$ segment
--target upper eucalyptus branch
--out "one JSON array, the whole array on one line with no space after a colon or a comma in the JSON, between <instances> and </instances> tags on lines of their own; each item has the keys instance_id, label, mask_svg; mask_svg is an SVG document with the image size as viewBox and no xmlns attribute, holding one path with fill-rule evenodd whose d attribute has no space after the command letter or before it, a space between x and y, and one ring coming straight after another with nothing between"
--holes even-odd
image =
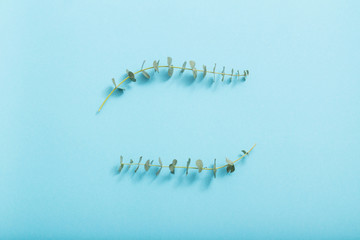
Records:
<instances>
[{"instance_id":1,"label":"upper eucalyptus branch","mask_svg":"<svg viewBox=\"0 0 360 240\"><path fill-rule=\"evenodd\" d=\"M135 74L142 73L145 78L150 79L150 75L146 70L154 69L154 71L159 73L159 68L168 68L168 74L171 78L174 72L174 69L180 69L180 75L186 70L192 71L195 80L198 76L198 72L203 73L203 77L204 79L208 72L209 74L213 74L213 82L217 81L216 80L216 74L220 75L222 76L221 81L223 82L226 76L230 76L230 83L234 78L237 80L243 79L245 81L247 76L249 75L249 70L244 70L242 75L238 69L234 75L234 69L231 70L231 73L225 73L225 68L224 66L221 73L216 72L216 63L214 66L213 71L208 71L206 66L204 64L202 70L196 69L195 65L196 65L195 61L191 60L189 62L190 68L186 68L187 62L185 61L181 67L173 66L172 63L172 58L168 56L167 61L167 65L159 66L160 60L153 62L153 66L147 68L143 68L146 60L144 60L140 70L135 72L130 71L126 70L128 76L117 85L113 77L112 81L114 85L114 89L108 95L98 110L99 113L108 99L114 92L116 89L123 90L125 89L120 88L120 85L124 83L125 81L129 79L133 82L136 82Z\"/></svg>"}]
</instances>

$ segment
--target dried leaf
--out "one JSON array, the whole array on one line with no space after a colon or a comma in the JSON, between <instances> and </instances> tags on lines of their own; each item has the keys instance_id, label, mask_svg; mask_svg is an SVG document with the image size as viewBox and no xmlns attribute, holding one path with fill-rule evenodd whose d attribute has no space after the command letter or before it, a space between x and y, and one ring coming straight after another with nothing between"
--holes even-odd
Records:
<instances>
[{"instance_id":1,"label":"dried leaf","mask_svg":"<svg viewBox=\"0 0 360 240\"><path fill-rule=\"evenodd\" d=\"M180 72L181 73L183 73L185 70L187 62L185 61L182 66L182 68Z\"/></svg>"},{"instance_id":2,"label":"dried leaf","mask_svg":"<svg viewBox=\"0 0 360 240\"><path fill-rule=\"evenodd\" d=\"M133 72L132 72L127 69L126 71L128 75L128 77L129 77L131 81L136 82L135 76Z\"/></svg>"},{"instance_id":3,"label":"dried leaf","mask_svg":"<svg viewBox=\"0 0 360 240\"><path fill-rule=\"evenodd\" d=\"M226 162L230 165L234 165L234 163L232 161L227 158L226 157Z\"/></svg>"},{"instance_id":4,"label":"dried leaf","mask_svg":"<svg viewBox=\"0 0 360 240\"><path fill-rule=\"evenodd\" d=\"M123 156L120 156L120 166L118 170L119 174L121 172L124 166L123 161Z\"/></svg>"},{"instance_id":5,"label":"dried leaf","mask_svg":"<svg viewBox=\"0 0 360 240\"><path fill-rule=\"evenodd\" d=\"M139 160L137 168L135 170L135 174L137 172L140 166L140 164L142 160L142 155Z\"/></svg>"},{"instance_id":6,"label":"dried leaf","mask_svg":"<svg viewBox=\"0 0 360 240\"><path fill-rule=\"evenodd\" d=\"M203 72L204 70L203 74L203 78L205 78L207 71L205 64L204 66L203 64Z\"/></svg>"},{"instance_id":7,"label":"dried leaf","mask_svg":"<svg viewBox=\"0 0 360 240\"><path fill-rule=\"evenodd\" d=\"M214 178L216 178L216 170L217 172L216 165L216 159L214 159L214 163L213 168Z\"/></svg>"},{"instance_id":8,"label":"dried leaf","mask_svg":"<svg viewBox=\"0 0 360 240\"><path fill-rule=\"evenodd\" d=\"M167 57L167 61L169 68L171 66L172 62L172 58L171 57Z\"/></svg>"},{"instance_id":9,"label":"dried leaf","mask_svg":"<svg viewBox=\"0 0 360 240\"><path fill-rule=\"evenodd\" d=\"M175 172L175 167L177 163L177 161L175 158L172 163L172 164L169 165L169 167L171 174L174 174Z\"/></svg>"},{"instance_id":10,"label":"dried leaf","mask_svg":"<svg viewBox=\"0 0 360 240\"><path fill-rule=\"evenodd\" d=\"M156 174L156 176L158 176L162 169L163 165L162 166L162 162L159 156L159 161L160 167Z\"/></svg>"},{"instance_id":11,"label":"dried leaf","mask_svg":"<svg viewBox=\"0 0 360 240\"><path fill-rule=\"evenodd\" d=\"M195 80L197 77L197 72L196 68L193 68L192 70L193 72L193 76Z\"/></svg>"},{"instance_id":12,"label":"dried leaf","mask_svg":"<svg viewBox=\"0 0 360 240\"><path fill-rule=\"evenodd\" d=\"M203 169L203 164L202 159L201 161L200 159L196 161L196 165L198 168L199 174Z\"/></svg>"},{"instance_id":13,"label":"dried leaf","mask_svg":"<svg viewBox=\"0 0 360 240\"><path fill-rule=\"evenodd\" d=\"M171 65L168 70L168 75L171 77L173 74L174 70L173 65Z\"/></svg>"},{"instance_id":14,"label":"dried leaf","mask_svg":"<svg viewBox=\"0 0 360 240\"><path fill-rule=\"evenodd\" d=\"M224 81L225 73L225 66L223 67L222 76L222 80L220 81Z\"/></svg>"},{"instance_id":15,"label":"dried leaf","mask_svg":"<svg viewBox=\"0 0 360 240\"><path fill-rule=\"evenodd\" d=\"M156 73L156 70L159 74L159 67L158 69L159 60L158 62L155 60L154 59L153 66L155 70Z\"/></svg>"},{"instance_id":16,"label":"dried leaf","mask_svg":"<svg viewBox=\"0 0 360 240\"><path fill-rule=\"evenodd\" d=\"M189 158L187 162L186 173L186 175L188 175L188 171L191 160L191 158Z\"/></svg>"},{"instance_id":17,"label":"dried leaf","mask_svg":"<svg viewBox=\"0 0 360 240\"><path fill-rule=\"evenodd\" d=\"M194 69L195 67L195 63L196 65L195 61L191 60L189 62L191 68Z\"/></svg>"},{"instance_id":18,"label":"dried leaf","mask_svg":"<svg viewBox=\"0 0 360 240\"><path fill-rule=\"evenodd\" d=\"M116 83L114 78L112 78L112 81L115 88L117 87Z\"/></svg>"},{"instance_id":19,"label":"dried leaf","mask_svg":"<svg viewBox=\"0 0 360 240\"><path fill-rule=\"evenodd\" d=\"M146 172L147 171L148 171L150 167L150 160L147 160L144 166Z\"/></svg>"},{"instance_id":20,"label":"dried leaf","mask_svg":"<svg viewBox=\"0 0 360 240\"><path fill-rule=\"evenodd\" d=\"M214 75L214 81L213 79L214 83L216 80L216 76L215 72L216 66L216 62L213 69Z\"/></svg>"}]
</instances>

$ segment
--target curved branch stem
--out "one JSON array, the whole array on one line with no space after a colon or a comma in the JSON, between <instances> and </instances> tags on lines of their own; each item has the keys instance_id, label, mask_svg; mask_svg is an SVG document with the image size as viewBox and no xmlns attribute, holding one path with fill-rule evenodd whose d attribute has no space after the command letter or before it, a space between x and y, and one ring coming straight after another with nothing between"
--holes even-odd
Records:
<instances>
[{"instance_id":1,"label":"curved branch stem","mask_svg":"<svg viewBox=\"0 0 360 240\"><path fill-rule=\"evenodd\" d=\"M239 158L232 162L234 163L234 164L246 156L253 150L256 145L255 143L250 150L246 152L247 153L243 155ZM146 164L142 163L123 163L123 165L130 165L130 166L134 165L138 166L139 165L141 166ZM155 165L151 164L148 166L153 167L162 167L169 168L169 166L163 165L164 166L159 165ZM229 166L226 163L225 165L218 167L216 167L216 170ZM214 170L214 168L209 168L205 167L201 170ZM174 166L174 168L186 168L184 169L188 168L184 166ZM198 167L188 167L189 170L190 169L198 169Z\"/></svg>"},{"instance_id":2,"label":"curved branch stem","mask_svg":"<svg viewBox=\"0 0 360 240\"><path fill-rule=\"evenodd\" d=\"M98 112L100 112L106 102L116 89L128 79L130 78L128 77L127 77L117 85L109 94L103 102L98 110ZM224 75L232 76L237 77L246 76L244 75L230 74L214 72L212 71L207 71L207 73L217 74ZM134 72L134 76L135 75L145 70L153 69L155 67L147 67L149 68L142 69L136 72ZM171 66L173 68L188 70L193 70L190 68L185 68L181 67ZM158 68L161 68L168 67L170 66L158 66ZM198 72L205 72L202 70L195 70Z\"/></svg>"}]
</instances>

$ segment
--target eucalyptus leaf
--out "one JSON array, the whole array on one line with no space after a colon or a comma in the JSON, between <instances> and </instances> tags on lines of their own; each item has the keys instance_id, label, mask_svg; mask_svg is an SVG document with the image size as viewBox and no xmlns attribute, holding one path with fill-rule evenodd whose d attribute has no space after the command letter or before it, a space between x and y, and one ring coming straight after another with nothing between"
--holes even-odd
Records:
<instances>
[{"instance_id":1,"label":"eucalyptus leaf","mask_svg":"<svg viewBox=\"0 0 360 240\"><path fill-rule=\"evenodd\" d=\"M245 154L247 154L247 151L243 150L241 151Z\"/></svg>"},{"instance_id":2,"label":"eucalyptus leaf","mask_svg":"<svg viewBox=\"0 0 360 240\"><path fill-rule=\"evenodd\" d=\"M142 72L143 76L147 78L148 79L150 79L150 75L144 70Z\"/></svg>"},{"instance_id":3,"label":"eucalyptus leaf","mask_svg":"<svg viewBox=\"0 0 360 240\"><path fill-rule=\"evenodd\" d=\"M234 70L233 68L231 72L230 83L232 80Z\"/></svg>"},{"instance_id":4,"label":"eucalyptus leaf","mask_svg":"<svg viewBox=\"0 0 360 240\"><path fill-rule=\"evenodd\" d=\"M180 72L181 73L183 73L185 70L187 62L185 61L182 66L182 68Z\"/></svg>"},{"instance_id":5,"label":"eucalyptus leaf","mask_svg":"<svg viewBox=\"0 0 360 240\"><path fill-rule=\"evenodd\" d=\"M226 162L230 165L234 165L234 163L232 161L227 158L226 157Z\"/></svg>"},{"instance_id":6,"label":"eucalyptus leaf","mask_svg":"<svg viewBox=\"0 0 360 240\"><path fill-rule=\"evenodd\" d=\"M195 61L191 60L189 62L191 68L194 69L195 67L195 63L196 65Z\"/></svg>"},{"instance_id":7,"label":"eucalyptus leaf","mask_svg":"<svg viewBox=\"0 0 360 240\"><path fill-rule=\"evenodd\" d=\"M231 173L235 171L235 166L233 165L228 165L226 169L227 171L227 173Z\"/></svg>"},{"instance_id":8,"label":"eucalyptus leaf","mask_svg":"<svg viewBox=\"0 0 360 240\"><path fill-rule=\"evenodd\" d=\"M197 77L197 72L196 68L193 68L192 70L193 72L193 76L195 80Z\"/></svg>"},{"instance_id":9,"label":"eucalyptus leaf","mask_svg":"<svg viewBox=\"0 0 360 240\"><path fill-rule=\"evenodd\" d=\"M235 171L235 169L234 162L233 162L227 158L226 159L227 164L228 162L227 169L227 173L231 172L229 173L231 173Z\"/></svg>"},{"instance_id":10,"label":"eucalyptus leaf","mask_svg":"<svg viewBox=\"0 0 360 240\"><path fill-rule=\"evenodd\" d=\"M172 175L173 174L175 173L175 167L177 163L177 161L175 158L172 163L172 164L169 165L169 169Z\"/></svg>"},{"instance_id":11,"label":"eucalyptus leaf","mask_svg":"<svg viewBox=\"0 0 360 240\"><path fill-rule=\"evenodd\" d=\"M187 162L186 173L186 175L188 175L188 171L191 160L191 158L189 158Z\"/></svg>"},{"instance_id":12,"label":"eucalyptus leaf","mask_svg":"<svg viewBox=\"0 0 360 240\"><path fill-rule=\"evenodd\" d=\"M203 169L203 164L202 159L201 161L200 159L196 161L196 165L198 168L199 174Z\"/></svg>"},{"instance_id":13,"label":"eucalyptus leaf","mask_svg":"<svg viewBox=\"0 0 360 240\"><path fill-rule=\"evenodd\" d=\"M220 81L224 81L225 73L225 66L223 67L222 76L222 80Z\"/></svg>"},{"instance_id":14,"label":"eucalyptus leaf","mask_svg":"<svg viewBox=\"0 0 360 240\"><path fill-rule=\"evenodd\" d=\"M216 164L216 159L214 159L214 163L213 168L214 178L216 178L216 171L217 173Z\"/></svg>"},{"instance_id":15,"label":"eucalyptus leaf","mask_svg":"<svg viewBox=\"0 0 360 240\"><path fill-rule=\"evenodd\" d=\"M150 167L150 160L147 160L144 166L146 172L147 171L148 171Z\"/></svg>"},{"instance_id":16,"label":"eucalyptus leaf","mask_svg":"<svg viewBox=\"0 0 360 240\"><path fill-rule=\"evenodd\" d=\"M214 81L213 79L214 83L216 80L216 76L215 72L216 68L216 62L213 69L214 75Z\"/></svg>"},{"instance_id":17,"label":"eucalyptus leaf","mask_svg":"<svg viewBox=\"0 0 360 240\"><path fill-rule=\"evenodd\" d=\"M158 66L159 62L158 62L155 60L154 59L153 66L155 70L156 73L156 70L159 74L159 70Z\"/></svg>"},{"instance_id":18,"label":"eucalyptus leaf","mask_svg":"<svg viewBox=\"0 0 360 240\"><path fill-rule=\"evenodd\" d=\"M204 70L203 74L203 78L205 78L207 71L205 64L204 66L203 64L203 72Z\"/></svg>"},{"instance_id":19,"label":"eucalyptus leaf","mask_svg":"<svg viewBox=\"0 0 360 240\"><path fill-rule=\"evenodd\" d=\"M171 77L173 74L174 70L173 65L171 65L168 70L168 75Z\"/></svg>"},{"instance_id":20,"label":"eucalyptus leaf","mask_svg":"<svg viewBox=\"0 0 360 240\"><path fill-rule=\"evenodd\" d=\"M240 74L238 69L237 71L237 80L241 79L240 78Z\"/></svg>"},{"instance_id":21,"label":"eucalyptus leaf","mask_svg":"<svg viewBox=\"0 0 360 240\"><path fill-rule=\"evenodd\" d=\"M169 68L171 66L172 62L172 58L171 57L167 57L167 61Z\"/></svg>"},{"instance_id":22,"label":"eucalyptus leaf","mask_svg":"<svg viewBox=\"0 0 360 240\"><path fill-rule=\"evenodd\" d=\"M132 72L127 69L126 71L128 76L129 77L131 81L136 82L135 76L133 72Z\"/></svg>"},{"instance_id":23,"label":"eucalyptus leaf","mask_svg":"<svg viewBox=\"0 0 360 240\"><path fill-rule=\"evenodd\" d=\"M115 88L117 87L116 83L114 78L112 78L112 82Z\"/></svg>"},{"instance_id":24,"label":"eucalyptus leaf","mask_svg":"<svg viewBox=\"0 0 360 240\"><path fill-rule=\"evenodd\" d=\"M162 166L162 162L160 158L159 156L159 161L160 167L156 174L157 177L160 173L162 169L163 165Z\"/></svg>"},{"instance_id":25,"label":"eucalyptus leaf","mask_svg":"<svg viewBox=\"0 0 360 240\"><path fill-rule=\"evenodd\" d=\"M141 69L142 71L145 61L147 60L144 60L142 64Z\"/></svg>"},{"instance_id":26,"label":"eucalyptus leaf","mask_svg":"<svg viewBox=\"0 0 360 240\"><path fill-rule=\"evenodd\" d=\"M131 158L128 166L128 170L129 170L133 163L133 160Z\"/></svg>"},{"instance_id":27,"label":"eucalyptus leaf","mask_svg":"<svg viewBox=\"0 0 360 240\"><path fill-rule=\"evenodd\" d=\"M140 166L140 164L142 160L142 155L139 160L137 168L135 170L135 174L137 172Z\"/></svg>"},{"instance_id":28,"label":"eucalyptus leaf","mask_svg":"<svg viewBox=\"0 0 360 240\"><path fill-rule=\"evenodd\" d=\"M121 172L124 166L123 161L123 156L120 156L120 166L118 170L119 174Z\"/></svg>"}]
</instances>

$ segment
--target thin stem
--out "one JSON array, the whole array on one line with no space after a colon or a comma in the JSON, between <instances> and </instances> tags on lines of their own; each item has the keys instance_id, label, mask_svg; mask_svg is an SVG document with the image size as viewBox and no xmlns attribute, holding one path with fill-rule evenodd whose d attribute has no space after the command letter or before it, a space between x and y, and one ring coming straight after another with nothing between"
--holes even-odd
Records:
<instances>
[{"instance_id":1,"label":"thin stem","mask_svg":"<svg viewBox=\"0 0 360 240\"><path fill-rule=\"evenodd\" d=\"M239 158L237 160L233 161L234 164L243 158L247 155L253 150L256 145L255 143L252 147L252 148ZM140 165L141 166L146 164L142 163L123 163L123 165L136 165L136 166ZM163 165L164 166L159 165L155 165L151 164L148 166L153 167L162 167L169 168L169 166ZM220 167L217 167L216 170L229 166L227 164ZM188 168L184 166L176 166L173 168L186 168L184 169ZM208 168L206 167L202 169L205 170L215 170L212 168ZM188 167L189 170L190 169L198 169L198 167Z\"/></svg>"},{"instance_id":2,"label":"thin stem","mask_svg":"<svg viewBox=\"0 0 360 240\"><path fill-rule=\"evenodd\" d=\"M128 77L127 77L117 85L109 94L103 102L98 110L98 112L100 112L106 102L116 89L128 79L130 78ZM208 71L206 72L209 73L224 75L232 76L237 77L244 76L246 75L235 74L237 75L221 73ZM135 75L145 70L153 69L155 67L147 67L149 68L142 69L136 72L134 72L134 76ZM187 68L172 66L172 68L182 69L187 70L192 70L191 68ZM170 66L158 66L158 68L168 67ZM198 72L205 72L202 70L195 70Z\"/></svg>"}]
</instances>

